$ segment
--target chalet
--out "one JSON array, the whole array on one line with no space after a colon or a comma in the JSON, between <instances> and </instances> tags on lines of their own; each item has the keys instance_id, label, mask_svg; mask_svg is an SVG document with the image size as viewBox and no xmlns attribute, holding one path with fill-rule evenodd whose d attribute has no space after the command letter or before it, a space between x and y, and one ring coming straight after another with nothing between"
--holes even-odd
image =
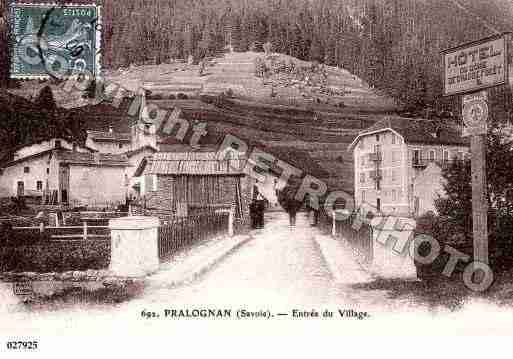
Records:
<instances>
[{"instance_id":1,"label":"chalet","mask_svg":"<svg viewBox=\"0 0 513 359\"><path fill-rule=\"evenodd\" d=\"M219 208L234 208L238 219L247 213L254 181L242 172L246 161L241 158L220 158L216 152L184 152L182 153L156 153L152 156L142 161L135 174L144 178L140 193L142 201L147 209L160 213L165 213L171 215L183 216L206 209Z\"/></svg>"},{"instance_id":2,"label":"chalet","mask_svg":"<svg viewBox=\"0 0 513 359\"><path fill-rule=\"evenodd\" d=\"M368 204L375 208L382 213L387 214L410 217L415 217L431 210L434 211L434 201L439 195L444 196L442 181L441 168L455 160L462 160L469 156L469 144L467 139L461 137L461 131L455 128L426 120L418 120L395 117L389 117L378 122L370 128L361 132L352 143L349 148L353 153L354 163L355 203L356 207Z\"/></svg>"}]
</instances>

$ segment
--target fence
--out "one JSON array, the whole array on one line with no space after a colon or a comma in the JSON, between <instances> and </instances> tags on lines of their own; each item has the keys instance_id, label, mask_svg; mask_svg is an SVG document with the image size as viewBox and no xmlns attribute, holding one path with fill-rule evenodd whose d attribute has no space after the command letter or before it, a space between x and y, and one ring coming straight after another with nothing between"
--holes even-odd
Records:
<instances>
[{"instance_id":1,"label":"fence","mask_svg":"<svg viewBox=\"0 0 513 359\"><path fill-rule=\"evenodd\" d=\"M12 227L10 235L14 238L20 237L24 238L38 236L53 240L78 240L101 239L110 239L110 231L108 226L90 226L85 220L82 226L70 226L48 227L41 223L36 227Z\"/></svg>"},{"instance_id":2,"label":"fence","mask_svg":"<svg viewBox=\"0 0 513 359\"><path fill-rule=\"evenodd\" d=\"M222 213L215 213L203 214L196 216L192 216L181 218L173 218L162 222L159 228L158 242L159 256L160 260L164 261L179 250L198 242L218 236L228 234L229 224L229 213L224 212Z\"/></svg>"},{"instance_id":3,"label":"fence","mask_svg":"<svg viewBox=\"0 0 513 359\"><path fill-rule=\"evenodd\" d=\"M373 259L373 231L371 226L365 222L358 225L359 229L352 228L356 217L354 214L345 220L335 220L322 211L319 215L319 227L326 232L333 234L336 239L344 240L352 249L354 255L362 264L371 264Z\"/></svg>"}]
</instances>

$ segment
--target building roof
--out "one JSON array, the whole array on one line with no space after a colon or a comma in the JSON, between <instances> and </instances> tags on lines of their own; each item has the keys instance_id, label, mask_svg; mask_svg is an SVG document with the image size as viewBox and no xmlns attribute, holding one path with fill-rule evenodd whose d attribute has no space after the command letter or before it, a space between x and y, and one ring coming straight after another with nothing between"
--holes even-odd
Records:
<instances>
[{"instance_id":1,"label":"building roof","mask_svg":"<svg viewBox=\"0 0 513 359\"><path fill-rule=\"evenodd\" d=\"M137 170L134 176L140 176L143 172L146 174L169 175L222 175L235 176L242 175L245 163L245 160L241 158L235 158L232 154L232 158L225 158L220 154L216 152L182 152L178 153L170 152L159 152L148 158L145 158Z\"/></svg>"},{"instance_id":2,"label":"building roof","mask_svg":"<svg viewBox=\"0 0 513 359\"><path fill-rule=\"evenodd\" d=\"M132 156L144 151L147 150L154 152L155 152L159 151L155 148L149 145L144 145L146 146L143 146L134 150L126 151L125 154L128 157L132 157Z\"/></svg>"},{"instance_id":3,"label":"building roof","mask_svg":"<svg viewBox=\"0 0 513 359\"><path fill-rule=\"evenodd\" d=\"M5 168L10 167L17 164L22 163L26 161L41 157L45 155L50 154L55 150L53 149L49 149L27 156L26 156L22 158L14 160L10 160L11 157L6 157L7 159L5 163L1 164L0 163L0 168Z\"/></svg>"},{"instance_id":4,"label":"building roof","mask_svg":"<svg viewBox=\"0 0 513 359\"><path fill-rule=\"evenodd\" d=\"M59 151L57 154L57 158L61 163L65 163L79 165L109 166L127 166L129 165L127 156L123 154L114 154L92 153L85 153L69 151Z\"/></svg>"},{"instance_id":5,"label":"building roof","mask_svg":"<svg viewBox=\"0 0 513 359\"><path fill-rule=\"evenodd\" d=\"M95 141L116 142L129 142L131 141L131 137L130 133L124 132L119 132L99 131L89 130L87 132L91 139Z\"/></svg>"},{"instance_id":6,"label":"building roof","mask_svg":"<svg viewBox=\"0 0 513 359\"><path fill-rule=\"evenodd\" d=\"M351 150L362 136L387 130L391 130L396 132L403 137L406 143L410 144L443 145L469 146L469 140L461 136L461 132L453 126L440 124L439 122L422 119L414 119L398 117L388 117L377 122L372 126L360 133L350 146Z\"/></svg>"}]
</instances>

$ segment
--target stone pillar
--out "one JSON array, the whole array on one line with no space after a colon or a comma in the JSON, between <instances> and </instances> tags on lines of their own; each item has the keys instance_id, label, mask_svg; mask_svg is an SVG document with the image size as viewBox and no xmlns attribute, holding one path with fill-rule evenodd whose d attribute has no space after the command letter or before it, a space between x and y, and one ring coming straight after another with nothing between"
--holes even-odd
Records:
<instances>
[{"instance_id":1,"label":"stone pillar","mask_svg":"<svg viewBox=\"0 0 513 359\"><path fill-rule=\"evenodd\" d=\"M229 209L223 209L217 210L214 212L219 213L227 213L229 217L228 220L228 235L231 237L235 236L234 235L234 227L235 213L235 209L233 206Z\"/></svg>"},{"instance_id":2,"label":"stone pillar","mask_svg":"<svg viewBox=\"0 0 513 359\"><path fill-rule=\"evenodd\" d=\"M337 233L336 227L337 213L336 211L332 211L332 236L335 237L336 237Z\"/></svg>"},{"instance_id":3,"label":"stone pillar","mask_svg":"<svg viewBox=\"0 0 513 359\"><path fill-rule=\"evenodd\" d=\"M122 276L143 276L157 271L159 267L158 236L159 219L155 217L133 216L109 219L109 227L111 231L111 256L110 269L115 275Z\"/></svg>"},{"instance_id":4,"label":"stone pillar","mask_svg":"<svg viewBox=\"0 0 513 359\"><path fill-rule=\"evenodd\" d=\"M229 211L229 215L228 232L229 236L232 237L234 236L234 209L232 209Z\"/></svg>"}]
</instances>

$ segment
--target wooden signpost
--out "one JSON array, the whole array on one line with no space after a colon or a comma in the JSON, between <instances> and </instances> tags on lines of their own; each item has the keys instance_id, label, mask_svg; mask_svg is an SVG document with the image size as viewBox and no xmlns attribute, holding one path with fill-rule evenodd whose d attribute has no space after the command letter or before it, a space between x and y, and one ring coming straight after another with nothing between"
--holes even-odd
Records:
<instances>
[{"instance_id":1,"label":"wooden signpost","mask_svg":"<svg viewBox=\"0 0 513 359\"><path fill-rule=\"evenodd\" d=\"M488 245L488 225L487 221L488 205L486 170L487 132L488 109L486 88L508 84L509 79L508 68L508 43L510 39L510 34L506 33L459 46L442 52L444 67L444 97L458 94L463 95L462 115L464 123L463 136L471 136L471 164L474 260L488 264L489 260Z\"/></svg>"}]
</instances>

